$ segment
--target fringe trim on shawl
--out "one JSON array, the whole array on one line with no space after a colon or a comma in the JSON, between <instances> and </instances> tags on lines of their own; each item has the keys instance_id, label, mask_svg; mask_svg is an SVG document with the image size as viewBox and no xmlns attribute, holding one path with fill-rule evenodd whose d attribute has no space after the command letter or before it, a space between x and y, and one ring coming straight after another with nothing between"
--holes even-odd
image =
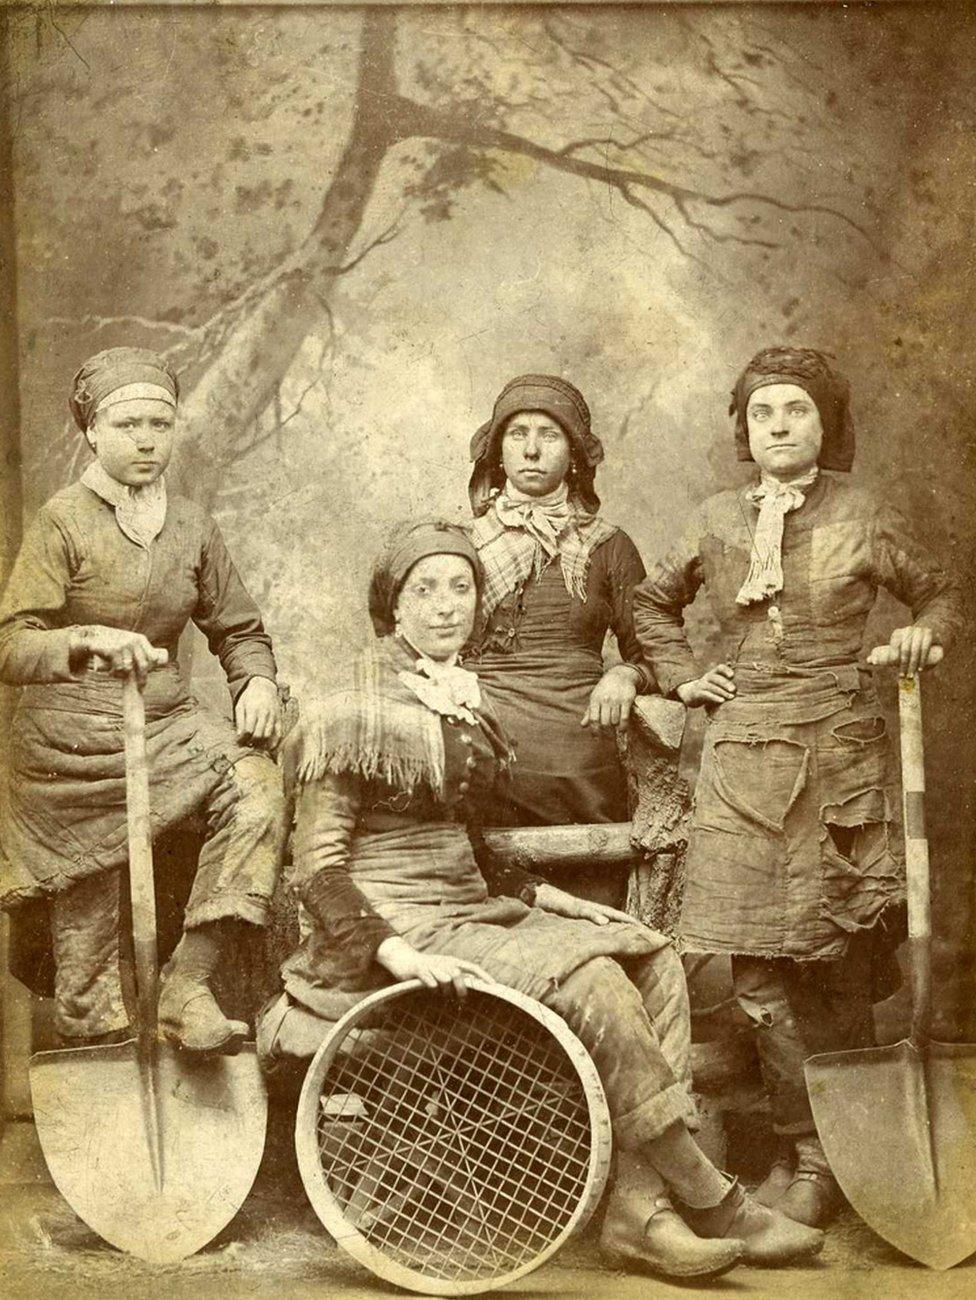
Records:
<instances>
[{"instance_id":1,"label":"fringe trim on shawl","mask_svg":"<svg viewBox=\"0 0 976 1300\"><path fill-rule=\"evenodd\" d=\"M445 757L440 715L431 710L399 679L397 673L413 663L388 637L365 649L354 663L352 685L311 703L289 740L299 783L308 783L328 774L352 773L368 780L378 779L408 794L419 784L426 784L437 796L443 793Z\"/></svg>"}]
</instances>

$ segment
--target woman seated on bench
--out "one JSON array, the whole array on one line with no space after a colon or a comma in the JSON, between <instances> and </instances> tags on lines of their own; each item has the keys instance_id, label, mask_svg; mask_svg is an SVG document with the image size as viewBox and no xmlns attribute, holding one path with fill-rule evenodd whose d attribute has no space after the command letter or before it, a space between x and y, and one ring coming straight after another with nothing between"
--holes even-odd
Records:
<instances>
[{"instance_id":1,"label":"woman seated on bench","mask_svg":"<svg viewBox=\"0 0 976 1300\"><path fill-rule=\"evenodd\" d=\"M510 759L507 743L480 692L477 677L458 665L458 654L471 632L483 582L476 549L458 528L433 521L398 528L375 567L368 599L378 640L354 660L349 686L330 695L289 741L299 782L292 882L301 901L304 938L283 969L287 993L303 1007L328 1014L329 989L367 990L396 978L464 992L468 977L497 981L539 1000L562 1016L587 1047L603 1080L614 1125L619 1164L603 1231L603 1247L612 1255L671 1277L718 1275L742 1259L773 1264L813 1255L823 1236L759 1205L710 1163L688 1132L694 1109L689 1094L689 1016L683 971L670 941L604 905L586 902L515 870L494 868L469 823Z\"/></svg>"}]
</instances>

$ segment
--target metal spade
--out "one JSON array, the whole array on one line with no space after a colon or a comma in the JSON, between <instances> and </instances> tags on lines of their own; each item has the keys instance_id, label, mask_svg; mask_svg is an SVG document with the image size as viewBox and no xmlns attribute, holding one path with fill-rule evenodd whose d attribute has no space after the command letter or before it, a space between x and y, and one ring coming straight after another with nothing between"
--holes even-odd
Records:
<instances>
[{"instance_id":1,"label":"metal spade","mask_svg":"<svg viewBox=\"0 0 976 1300\"><path fill-rule=\"evenodd\" d=\"M135 1038L119 1044L73 1048L34 1054L29 1067L36 1128L48 1168L62 1196L87 1225L114 1246L152 1263L173 1263L201 1249L233 1218L251 1189L263 1153L267 1113L266 1094L253 1043L235 1057L195 1057L157 1040L158 965L144 704L136 676L130 673L123 685L126 788L130 885L137 1001Z\"/></svg>"},{"instance_id":2,"label":"metal spade","mask_svg":"<svg viewBox=\"0 0 976 1300\"><path fill-rule=\"evenodd\" d=\"M899 702L912 1006L911 1036L895 1045L813 1056L806 1063L806 1078L817 1130L834 1174L850 1204L875 1232L906 1254L934 1269L948 1269L976 1251L976 1044L938 1043L929 1037L931 1014L931 933L928 848L923 813L924 779L922 724L919 674L899 679ZM872 663L892 662L883 649L871 655Z\"/></svg>"}]
</instances>

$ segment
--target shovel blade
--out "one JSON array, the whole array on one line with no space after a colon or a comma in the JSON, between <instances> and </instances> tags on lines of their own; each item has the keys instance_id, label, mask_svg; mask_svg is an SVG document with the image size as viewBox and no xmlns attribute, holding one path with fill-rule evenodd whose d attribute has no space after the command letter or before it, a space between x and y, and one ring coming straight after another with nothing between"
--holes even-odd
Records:
<instances>
[{"instance_id":1,"label":"shovel blade","mask_svg":"<svg viewBox=\"0 0 976 1300\"><path fill-rule=\"evenodd\" d=\"M930 1043L924 1051L905 1040L893 1046L814 1056L806 1063L806 1077L817 1130L835 1177L853 1208L875 1232L904 1253L934 1269L949 1269L976 1251L976 1045Z\"/></svg>"},{"instance_id":2,"label":"shovel blade","mask_svg":"<svg viewBox=\"0 0 976 1300\"><path fill-rule=\"evenodd\" d=\"M30 1080L36 1128L48 1168L61 1195L88 1226L116 1247L151 1263L173 1263L201 1249L235 1216L252 1185L263 1153L267 1113L266 1095L253 1045L247 1045L237 1057L191 1058L166 1044L157 1044L156 1077L161 1180L155 1170L151 1135L147 1127L136 1042L38 1053L30 1061Z\"/></svg>"}]
</instances>

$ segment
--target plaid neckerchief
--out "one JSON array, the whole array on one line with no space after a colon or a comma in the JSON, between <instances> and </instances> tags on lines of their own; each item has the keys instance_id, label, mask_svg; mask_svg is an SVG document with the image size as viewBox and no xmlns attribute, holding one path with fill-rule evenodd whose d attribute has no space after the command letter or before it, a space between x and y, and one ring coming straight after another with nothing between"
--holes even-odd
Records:
<instances>
[{"instance_id":1,"label":"plaid neckerchief","mask_svg":"<svg viewBox=\"0 0 976 1300\"><path fill-rule=\"evenodd\" d=\"M533 574L537 579L550 560L558 555L567 592L585 602L587 573L592 550L616 532L616 527L585 511L575 501L544 501L542 507L507 489L497 496L485 514L475 520L471 528L471 535L485 570L485 583L482 598L482 614L487 618L508 593L517 589ZM549 549L540 536L545 523L558 529L553 538L553 550ZM565 525L557 527L565 517Z\"/></svg>"}]
</instances>

